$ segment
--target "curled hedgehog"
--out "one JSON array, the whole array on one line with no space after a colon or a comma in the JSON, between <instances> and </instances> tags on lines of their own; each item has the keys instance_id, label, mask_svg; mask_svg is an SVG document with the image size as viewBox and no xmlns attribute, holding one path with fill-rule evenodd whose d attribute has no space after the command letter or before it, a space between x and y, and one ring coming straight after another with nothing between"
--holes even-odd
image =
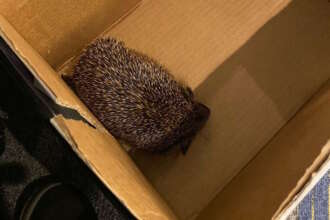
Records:
<instances>
[{"instance_id":1,"label":"curled hedgehog","mask_svg":"<svg viewBox=\"0 0 330 220\"><path fill-rule=\"evenodd\" d=\"M72 74L64 78L76 93L112 135L128 144L134 148L155 152L163 152L176 145L180 146L183 153L187 151L195 135L203 126L209 117L210 111L206 106L195 101L192 89L176 81L166 68L150 58L131 49L126 48L124 44L112 38L103 38L95 41L85 48L76 65Z\"/></svg>"}]
</instances>

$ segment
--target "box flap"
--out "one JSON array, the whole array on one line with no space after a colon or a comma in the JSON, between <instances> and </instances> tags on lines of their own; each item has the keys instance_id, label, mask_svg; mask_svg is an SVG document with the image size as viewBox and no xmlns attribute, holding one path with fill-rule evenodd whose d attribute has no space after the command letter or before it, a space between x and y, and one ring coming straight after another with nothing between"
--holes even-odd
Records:
<instances>
[{"instance_id":1,"label":"box flap","mask_svg":"<svg viewBox=\"0 0 330 220\"><path fill-rule=\"evenodd\" d=\"M176 219L176 217L159 196L157 192L152 188L133 162L128 156L124 150L122 150L115 139L107 133L101 132L89 126L81 121L66 119L63 116L59 115L51 120L52 124L71 145L77 154L99 178L118 198L134 215L140 219Z\"/></svg>"}]
</instances>

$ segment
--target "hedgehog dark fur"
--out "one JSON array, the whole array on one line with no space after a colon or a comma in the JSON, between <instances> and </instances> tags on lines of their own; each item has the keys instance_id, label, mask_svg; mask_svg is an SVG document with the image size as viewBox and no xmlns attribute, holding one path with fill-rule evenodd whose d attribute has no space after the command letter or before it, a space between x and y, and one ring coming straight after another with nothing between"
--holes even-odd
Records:
<instances>
[{"instance_id":1,"label":"hedgehog dark fur","mask_svg":"<svg viewBox=\"0 0 330 220\"><path fill-rule=\"evenodd\" d=\"M85 49L74 69L73 74L65 78L71 85L77 94L109 131L116 137L126 142L137 149L142 149L152 151L164 151L174 145L179 144L184 152L187 150L192 139L205 123L210 113L207 107L194 101L193 94L190 88L184 86L175 80L164 67L148 57L133 50L126 48L123 43L111 38L97 40Z\"/></svg>"}]
</instances>

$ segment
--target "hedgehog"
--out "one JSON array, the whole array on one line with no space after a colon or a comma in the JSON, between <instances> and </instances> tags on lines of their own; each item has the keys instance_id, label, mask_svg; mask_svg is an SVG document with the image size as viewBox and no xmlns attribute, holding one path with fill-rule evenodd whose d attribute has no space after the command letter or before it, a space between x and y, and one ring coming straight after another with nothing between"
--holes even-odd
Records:
<instances>
[{"instance_id":1,"label":"hedgehog","mask_svg":"<svg viewBox=\"0 0 330 220\"><path fill-rule=\"evenodd\" d=\"M113 38L102 38L96 40L85 48L82 54L74 67L72 74L63 77L73 90L113 136L129 145L134 149L140 149L152 152L165 152L173 146L179 146L185 155L196 133L203 127L210 114L209 108L195 100L191 88L175 80L166 68L151 58L141 53L126 47L124 43Z\"/></svg>"}]
</instances>

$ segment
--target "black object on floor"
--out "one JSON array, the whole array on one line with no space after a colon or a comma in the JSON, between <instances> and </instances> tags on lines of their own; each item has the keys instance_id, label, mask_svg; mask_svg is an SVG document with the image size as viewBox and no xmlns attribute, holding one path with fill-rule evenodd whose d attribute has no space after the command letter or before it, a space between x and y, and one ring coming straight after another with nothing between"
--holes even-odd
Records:
<instances>
[{"instance_id":1,"label":"black object on floor","mask_svg":"<svg viewBox=\"0 0 330 220\"><path fill-rule=\"evenodd\" d=\"M28 90L29 88L18 79L13 78L16 71L6 59L5 55L0 52L0 111L6 112L9 117L5 120L1 120L4 126L5 142L3 152L0 156L0 220L14 219L16 206L19 197L28 184L41 177L51 174L56 176L64 182L70 182L88 198L95 210L99 220L107 219L111 220L128 219L135 219L129 212L118 200L99 180L76 155L65 141L50 124L42 106Z\"/></svg>"},{"instance_id":2,"label":"black object on floor","mask_svg":"<svg viewBox=\"0 0 330 220\"><path fill-rule=\"evenodd\" d=\"M59 220L57 219L66 220L97 220L96 213L86 197L72 185L63 183L50 176L45 177L35 181L26 188L18 201L17 217L18 220Z\"/></svg>"}]
</instances>

